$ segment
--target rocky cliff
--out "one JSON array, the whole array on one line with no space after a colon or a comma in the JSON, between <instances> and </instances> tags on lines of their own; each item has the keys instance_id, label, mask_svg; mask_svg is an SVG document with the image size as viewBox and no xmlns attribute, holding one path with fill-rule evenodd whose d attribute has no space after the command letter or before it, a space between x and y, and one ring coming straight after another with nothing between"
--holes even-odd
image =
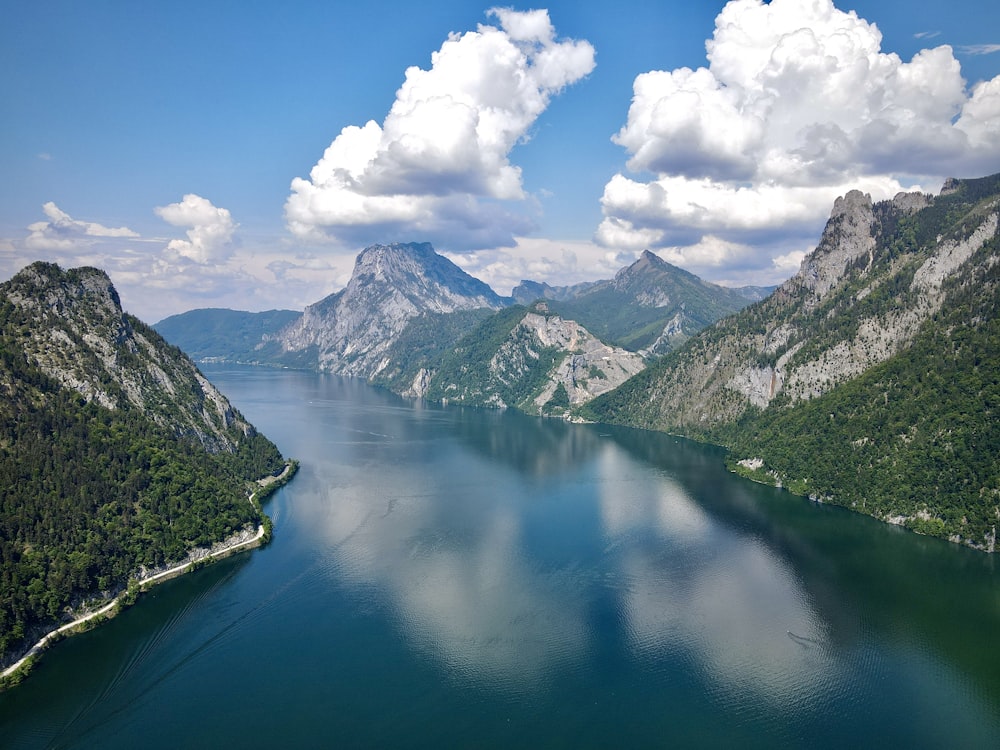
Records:
<instances>
[{"instance_id":1,"label":"rocky cliff","mask_svg":"<svg viewBox=\"0 0 1000 750\"><path fill-rule=\"evenodd\" d=\"M438 369L427 374L423 394L432 399L479 406L512 407L531 413L566 414L570 409L616 387L646 366L642 355L605 344L576 322L551 313L546 302L538 302L530 308L510 308L485 321L444 356Z\"/></svg>"},{"instance_id":2,"label":"rocky cliff","mask_svg":"<svg viewBox=\"0 0 1000 750\"><path fill-rule=\"evenodd\" d=\"M950 182L939 196L906 193L876 204L856 190L837 200L817 248L805 258L798 273L766 299L706 329L677 351L612 393L591 403L591 417L685 434L734 446L754 460L743 468L763 472L797 488L916 528L991 549L991 524L1000 474L991 446L1000 439L991 416L992 383L1000 374L993 319L1000 295L996 277L1000 215L1000 176ZM965 385L958 391L942 381L937 392L927 386L944 372ZM922 414L914 412L907 401L920 394ZM956 459L959 444L970 451L963 460ZM945 479L964 465L962 479ZM849 402L850 421L839 420Z\"/></svg>"},{"instance_id":3,"label":"rocky cliff","mask_svg":"<svg viewBox=\"0 0 1000 750\"><path fill-rule=\"evenodd\" d=\"M450 261L435 252L428 242L369 246L357 258L352 278L344 289L306 308L302 317L271 338L286 353L314 350L317 368L325 371L374 379L391 363L387 353L412 320L426 314L444 314L477 309L498 310L506 304L489 286L467 274Z\"/></svg>"},{"instance_id":4,"label":"rocky cliff","mask_svg":"<svg viewBox=\"0 0 1000 750\"><path fill-rule=\"evenodd\" d=\"M26 268L0 287L3 299L14 308L24 332L20 342L26 357L45 374L89 400L113 410L128 407L139 409L158 424L181 436L192 437L213 452L234 450L240 436L253 435L253 427L233 410L226 399L177 348L169 347L157 333L137 319L123 312L117 293L105 272L90 267L65 271L52 264L38 262Z\"/></svg>"}]
</instances>

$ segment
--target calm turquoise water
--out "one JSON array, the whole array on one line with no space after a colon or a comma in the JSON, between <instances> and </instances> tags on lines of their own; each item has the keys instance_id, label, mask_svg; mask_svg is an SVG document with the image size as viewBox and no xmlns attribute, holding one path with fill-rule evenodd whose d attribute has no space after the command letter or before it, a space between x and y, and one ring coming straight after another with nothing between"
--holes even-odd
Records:
<instances>
[{"instance_id":1,"label":"calm turquoise water","mask_svg":"<svg viewBox=\"0 0 1000 750\"><path fill-rule=\"evenodd\" d=\"M255 424L303 466L294 482L274 496L267 508L276 523L273 544L155 588L133 608L95 631L64 641L51 650L25 684L0 696L0 747L23 747L660 747L1000 747L1000 579L995 558L900 531L863 517L740 480L724 470L721 451L662 435L530 418L507 413L414 405L354 381L288 371L214 367L205 371Z\"/></svg>"}]
</instances>

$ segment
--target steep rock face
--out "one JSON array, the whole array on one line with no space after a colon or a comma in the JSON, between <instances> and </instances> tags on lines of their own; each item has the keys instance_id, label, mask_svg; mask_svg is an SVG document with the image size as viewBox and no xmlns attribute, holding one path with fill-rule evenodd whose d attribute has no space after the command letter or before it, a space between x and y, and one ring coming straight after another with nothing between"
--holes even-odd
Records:
<instances>
[{"instance_id":1,"label":"steep rock face","mask_svg":"<svg viewBox=\"0 0 1000 750\"><path fill-rule=\"evenodd\" d=\"M715 324L690 341L682 353L634 385L635 392L622 397L630 411L646 403L635 416L642 424L706 435L740 417L749 408L766 409L780 396L783 403L813 398L889 359L910 343L923 324L942 308L942 284L960 272L967 260L997 235L998 215L996 198L969 205L937 205L933 197L921 194L903 194L876 204L857 190L837 200L817 248L805 258L798 273L779 287L771 297Z\"/></svg>"},{"instance_id":2,"label":"steep rock face","mask_svg":"<svg viewBox=\"0 0 1000 750\"><path fill-rule=\"evenodd\" d=\"M803 260L802 266L793 281L799 285L814 292L810 303L816 304L825 296L841 277L847 265L859 257L870 254L875 245L873 230L875 219L871 196L852 189L846 196L837 198L820 242L816 249Z\"/></svg>"},{"instance_id":3,"label":"steep rock face","mask_svg":"<svg viewBox=\"0 0 1000 750\"><path fill-rule=\"evenodd\" d=\"M800 272L763 301L703 331L680 350L586 407L595 419L671 431L726 444L733 449L735 469L760 481L783 484L797 493L839 504L908 528L993 552L1000 513L1000 419L1000 321L1000 174L985 178L950 181L938 197L907 193L873 205L857 192L838 202L817 250L804 260Z\"/></svg>"},{"instance_id":4,"label":"steep rock face","mask_svg":"<svg viewBox=\"0 0 1000 750\"><path fill-rule=\"evenodd\" d=\"M342 374L371 378L377 376L389 363L386 353L410 321L426 313L440 314L482 308L499 309L507 303L484 283L467 274L448 260L434 251L430 244L371 245L358 256L351 280L343 290L305 309L303 316L273 338L287 352L316 348L319 369Z\"/></svg>"},{"instance_id":5,"label":"steep rock face","mask_svg":"<svg viewBox=\"0 0 1000 750\"><path fill-rule=\"evenodd\" d=\"M605 344L577 323L551 313L546 303L540 302L530 308L510 308L487 320L458 344L442 361L440 367L427 381L425 394L428 398L472 405L519 409L531 413L565 413L571 406L584 403L601 393L607 392L644 368L645 362L639 354ZM555 394L561 389L563 402Z\"/></svg>"},{"instance_id":6,"label":"steep rock face","mask_svg":"<svg viewBox=\"0 0 1000 750\"><path fill-rule=\"evenodd\" d=\"M235 447L234 431L245 436L253 434L253 427L239 416L224 397L179 350L169 346L154 330L123 311L117 293L105 272L90 267L64 271L54 264L38 262L28 267L0 287L3 300L17 308L24 319L31 321L23 339L24 352L33 364L62 385L107 408L116 409L130 405L144 411L150 418L181 436L192 436L212 451L232 451Z\"/></svg>"},{"instance_id":7,"label":"steep rock face","mask_svg":"<svg viewBox=\"0 0 1000 750\"><path fill-rule=\"evenodd\" d=\"M536 407L541 409L551 400L560 383L565 388L571 406L585 403L597 396L616 388L645 367L645 360L641 355L603 343L578 323L540 312L529 312L520 323L523 328L532 332L542 345L565 351L566 355L550 375L547 384L533 400Z\"/></svg>"}]
</instances>

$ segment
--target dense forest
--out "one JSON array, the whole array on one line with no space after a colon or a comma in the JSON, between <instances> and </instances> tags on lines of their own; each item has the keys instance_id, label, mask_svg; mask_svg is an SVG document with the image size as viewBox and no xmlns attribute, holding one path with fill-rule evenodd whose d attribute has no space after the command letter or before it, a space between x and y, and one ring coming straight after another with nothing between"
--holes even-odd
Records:
<instances>
[{"instance_id":1,"label":"dense forest","mask_svg":"<svg viewBox=\"0 0 1000 750\"><path fill-rule=\"evenodd\" d=\"M37 334L37 323L26 309L0 297L0 657L9 658L22 650L43 630L61 618L67 609L121 590L138 571L182 559L190 548L211 544L261 520L247 496L253 480L280 470L285 462L276 447L261 434L232 428L235 451L209 451L194 434L179 438L177 426L156 423L142 408L126 403L112 410L55 381L25 355L25 342ZM156 335L134 319L129 322L148 336Z\"/></svg>"},{"instance_id":2,"label":"dense forest","mask_svg":"<svg viewBox=\"0 0 1000 750\"><path fill-rule=\"evenodd\" d=\"M818 398L787 408L769 409L746 420L729 435L736 457L763 457L765 466L750 474L765 481L780 480L794 492L814 495L882 518L897 519L918 532L957 539L995 540L1000 510L1000 264L985 262L999 252L996 238L982 249L969 277L949 283L950 305L926 324L912 346L886 362Z\"/></svg>"},{"instance_id":3,"label":"dense forest","mask_svg":"<svg viewBox=\"0 0 1000 750\"><path fill-rule=\"evenodd\" d=\"M485 320L442 356L438 370L427 394L428 399L434 401L448 401L476 406L506 406L532 412L531 403L546 384L549 374L567 353L557 347L543 345L532 331L520 325L528 311L524 306L516 305L501 310Z\"/></svg>"},{"instance_id":4,"label":"dense forest","mask_svg":"<svg viewBox=\"0 0 1000 750\"><path fill-rule=\"evenodd\" d=\"M997 231L1000 175L985 178L950 181L940 195L908 212L905 201L871 204L873 244L838 270L830 267L829 292L816 293L805 272L820 267L807 258L802 270L771 297L713 325L618 389L580 408L579 413L593 420L664 430L731 447L733 468L748 477L784 486L797 493L839 504L915 530L993 551L1000 512L1000 235ZM832 219L813 258L838 246L841 229ZM770 399L758 388L755 401L747 395L750 374L771 385Z\"/></svg>"}]
</instances>

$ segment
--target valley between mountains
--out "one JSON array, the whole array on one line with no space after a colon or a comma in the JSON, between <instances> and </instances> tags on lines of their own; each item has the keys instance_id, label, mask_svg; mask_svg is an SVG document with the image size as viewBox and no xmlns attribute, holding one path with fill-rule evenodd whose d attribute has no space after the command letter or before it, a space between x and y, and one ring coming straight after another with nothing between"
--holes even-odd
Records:
<instances>
[{"instance_id":1,"label":"valley between mountains","mask_svg":"<svg viewBox=\"0 0 1000 750\"><path fill-rule=\"evenodd\" d=\"M0 286L0 482L0 666L15 662L36 639L79 611L113 599L144 573L178 564L192 551L249 533L268 522L258 504L246 502L261 477L278 474L287 463L276 447L241 416L198 370L192 359L309 369L365 379L402 396L663 431L728 447L732 470L822 502L838 504L906 528L989 552L995 552L1000 494L1000 175L979 179L948 181L938 196L910 192L879 203L854 190L836 201L823 234L796 274L776 289L729 289L705 282L647 252L608 280L562 288L526 280L504 298L424 243L375 245L361 252L347 287L301 311L195 310L149 326L123 311L116 291L104 271L34 263Z\"/></svg>"},{"instance_id":2,"label":"valley between mountains","mask_svg":"<svg viewBox=\"0 0 1000 750\"><path fill-rule=\"evenodd\" d=\"M347 287L303 310L253 313L206 309L167 318L155 326L162 335L196 359L312 369L362 378L405 396L483 407L514 408L533 414L600 421L670 432L730 447L733 470L819 500L839 504L915 530L993 552L1000 513L1000 355L998 243L1000 176L947 182L939 195L904 193L880 203L855 190L837 200L823 234L797 274L776 289L729 289L705 282L648 252L608 280L562 288L525 280L504 298L423 243L375 245L361 252Z\"/></svg>"}]
</instances>

